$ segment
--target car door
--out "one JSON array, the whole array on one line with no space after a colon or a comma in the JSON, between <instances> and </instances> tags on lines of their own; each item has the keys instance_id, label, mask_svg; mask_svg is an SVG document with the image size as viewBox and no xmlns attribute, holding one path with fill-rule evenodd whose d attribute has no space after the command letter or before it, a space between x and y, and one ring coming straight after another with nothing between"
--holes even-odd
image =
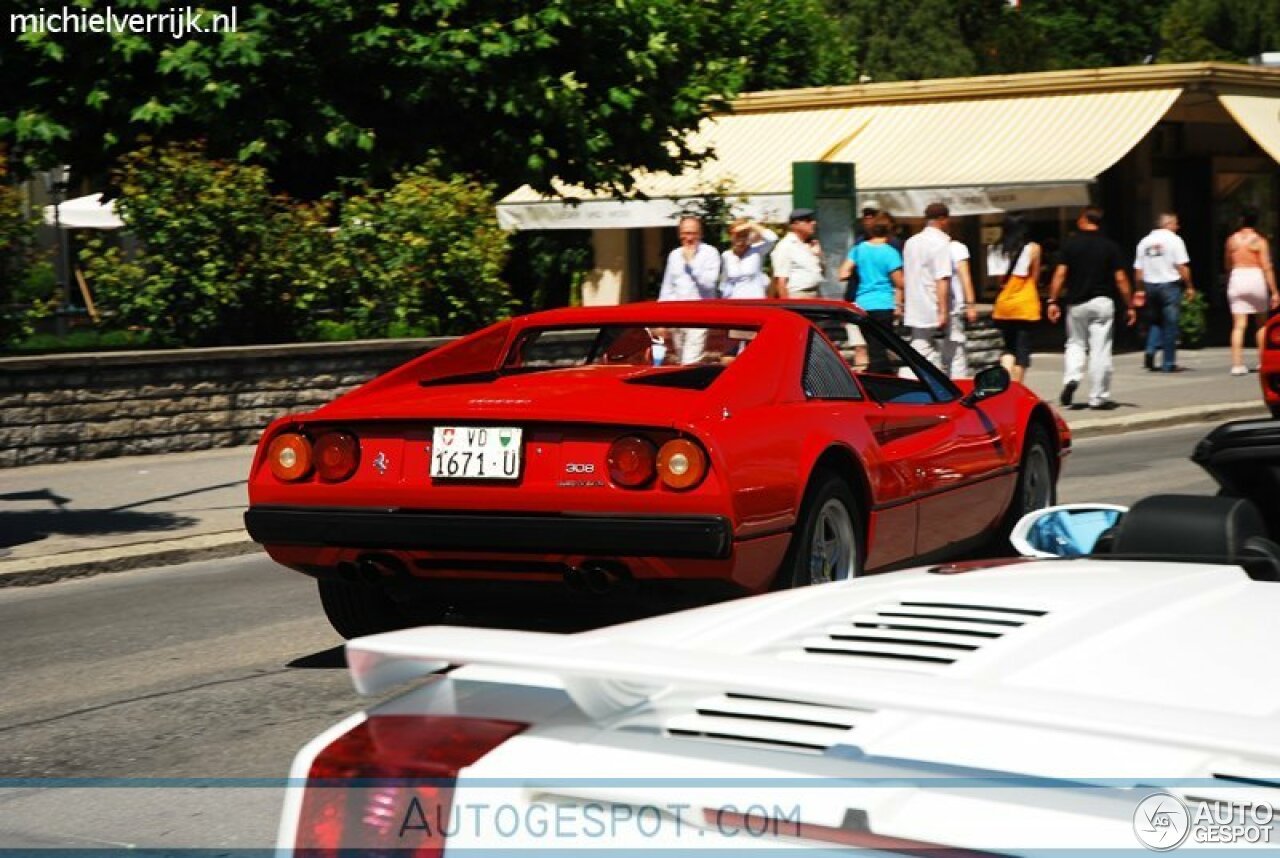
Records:
<instances>
[{"instance_id":1,"label":"car door","mask_svg":"<svg viewBox=\"0 0 1280 858\"><path fill-rule=\"evenodd\" d=\"M1003 512L1009 496L1007 456L998 424L984 409L963 405L961 390L901 339L876 323L864 323L858 328L864 339L877 339L891 357L891 372L870 373L853 367L869 396L880 404L879 413L872 415L873 430L882 452L909 481L918 506L916 555L924 555L977 535L989 528Z\"/></svg>"}]
</instances>

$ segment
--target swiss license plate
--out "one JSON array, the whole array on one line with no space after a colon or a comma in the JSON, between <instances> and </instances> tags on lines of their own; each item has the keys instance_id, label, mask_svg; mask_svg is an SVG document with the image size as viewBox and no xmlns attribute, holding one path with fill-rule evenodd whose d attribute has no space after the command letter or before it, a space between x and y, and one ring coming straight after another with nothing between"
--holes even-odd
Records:
<instances>
[{"instance_id":1,"label":"swiss license plate","mask_svg":"<svg viewBox=\"0 0 1280 858\"><path fill-rule=\"evenodd\" d=\"M445 479L482 479L513 480L519 477L522 457L522 428L513 427L436 426L433 430L430 477Z\"/></svg>"}]
</instances>

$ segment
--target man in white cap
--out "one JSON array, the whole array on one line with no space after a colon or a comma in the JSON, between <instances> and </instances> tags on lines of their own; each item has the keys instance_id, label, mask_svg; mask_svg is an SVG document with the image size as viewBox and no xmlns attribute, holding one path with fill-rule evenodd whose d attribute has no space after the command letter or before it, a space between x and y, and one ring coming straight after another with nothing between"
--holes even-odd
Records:
<instances>
[{"instance_id":1,"label":"man in white cap","mask_svg":"<svg viewBox=\"0 0 1280 858\"><path fill-rule=\"evenodd\" d=\"M774 278L774 290L779 298L792 298L811 299L821 297L820 289L823 278L823 260L821 248L815 236L817 229L816 213L811 209L795 209L789 216L789 234L778 242L771 255Z\"/></svg>"}]
</instances>

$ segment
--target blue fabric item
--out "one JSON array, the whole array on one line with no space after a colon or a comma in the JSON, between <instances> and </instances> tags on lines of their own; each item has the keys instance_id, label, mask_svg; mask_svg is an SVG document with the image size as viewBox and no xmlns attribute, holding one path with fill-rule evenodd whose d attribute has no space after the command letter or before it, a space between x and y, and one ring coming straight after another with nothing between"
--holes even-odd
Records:
<instances>
[{"instance_id":1,"label":"blue fabric item","mask_svg":"<svg viewBox=\"0 0 1280 858\"><path fill-rule=\"evenodd\" d=\"M903 269L902 255L892 244L863 241L849 250L848 257L855 265L858 282L856 293L848 297L867 311L895 310L893 286L889 276L893 271Z\"/></svg>"}]
</instances>

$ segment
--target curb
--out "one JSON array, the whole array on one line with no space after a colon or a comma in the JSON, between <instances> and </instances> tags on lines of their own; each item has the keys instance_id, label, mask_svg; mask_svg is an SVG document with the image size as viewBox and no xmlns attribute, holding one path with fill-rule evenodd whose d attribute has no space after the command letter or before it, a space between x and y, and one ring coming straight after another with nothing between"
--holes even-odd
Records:
<instances>
[{"instance_id":1,"label":"curb","mask_svg":"<svg viewBox=\"0 0 1280 858\"><path fill-rule=\"evenodd\" d=\"M243 529L97 549L90 549L4 561L0 559L0 588L33 586L106 573L126 571L149 566L173 565L187 562L235 556L260 551L261 546L250 540Z\"/></svg>"},{"instance_id":2,"label":"curb","mask_svg":"<svg viewBox=\"0 0 1280 858\"><path fill-rule=\"evenodd\" d=\"M1269 411L1258 398L1243 402L1221 403L1187 406L1122 416L1074 421L1066 416L1073 438L1094 437L1125 432L1248 417L1270 417Z\"/></svg>"}]
</instances>

